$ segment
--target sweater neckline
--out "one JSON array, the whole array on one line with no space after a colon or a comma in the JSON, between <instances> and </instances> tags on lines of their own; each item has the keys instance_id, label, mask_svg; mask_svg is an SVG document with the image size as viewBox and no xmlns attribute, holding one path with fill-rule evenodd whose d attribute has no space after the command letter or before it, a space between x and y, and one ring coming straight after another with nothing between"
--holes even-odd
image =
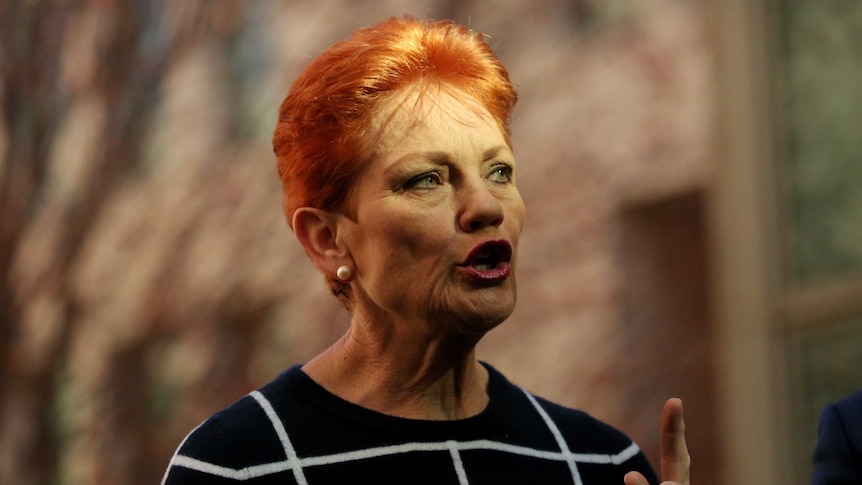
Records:
<instances>
[{"instance_id":1,"label":"sweater neckline","mask_svg":"<svg viewBox=\"0 0 862 485\"><path fill-rule=\"evenodd\" d=\"M507 381L505 377L490 365L479 361L487 369L489 377L486 391L490 399L484 410L474 416L452 420L429 420L408 418L390 415L352 403L332 393L316 382L297 365L293 366L283 376L290 381L298 395L307 400L313 405L336 419L347 421L354 425L365 426L398 434L408 434L415 437L423 435L430 439L439 439L444 436L448 439L459 439L463 440L476 439L486 435L490 429L497 428L505 421L498 418L502 412L501 403L506 399L505 395L510 392L513 385Z\"/></svg>"}]
</instances>

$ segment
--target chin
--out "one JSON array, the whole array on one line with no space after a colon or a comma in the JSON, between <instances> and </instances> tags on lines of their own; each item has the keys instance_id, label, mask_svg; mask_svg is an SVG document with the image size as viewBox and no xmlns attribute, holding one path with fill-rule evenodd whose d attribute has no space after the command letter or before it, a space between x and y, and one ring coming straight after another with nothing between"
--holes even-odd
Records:
<instances>
[{"instance_id":1,"label":"chin","mask_svg":"<svg viewBox=\"0 0 862 485\"><path fill-rule=\"evenodd\" d=\"M483 335L508 319L515 309L516 295L513 286L496 286L451 293L439 300L440 304L429 314L437 316L431 318L445 323L456 333L460 333L464 335Z\"/></svg>"},{"instance_id":2,"label":"chin","mask_svg":"<svg viewBox=\"0 0 862 485\"><path fill-rule=\"evenodd\" d=\"M508 305L501 305L497 301L492 308L476 308L467 314L462 314L459 319L462 323L465 333L482 335L495 328L506 320L512 313L514 309L514 304Z\"/></svg>"}]
</instances>

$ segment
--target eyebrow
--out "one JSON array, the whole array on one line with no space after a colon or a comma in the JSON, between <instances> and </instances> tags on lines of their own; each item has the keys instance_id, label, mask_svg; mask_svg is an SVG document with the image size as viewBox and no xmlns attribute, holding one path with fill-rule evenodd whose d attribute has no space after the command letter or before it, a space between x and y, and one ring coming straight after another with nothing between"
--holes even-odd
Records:
<instances>
[{"instance_id":1,"label":"eyebrow","mask_svg":"<svg viewBox=\"0 0 862 485\"><path fill-rule=\"evenodd\" d=\"M511 149L506 145L498 145L500 146L493 147L488 149L483 152L483 161L486 161L499 155L501 151L505 150L511 153Z\"/></svg>"},{"instance_id":2,"label":"eyebrow","mask_svg":"<svg viewBox=\"0 0 862 485\"><path fill-rule=\"evenodd\" d=\"M438 151L430 151L428 152L414 152L408 153L400 157L384 170L384 175L400 171L404 164L409 163L416 163L420 161L429 161L438 165L444 165L450 158L446 152Z\"/></svg>"},{"instance_id":3,"label":"eyebrow","mask_svg":"<svg viewBox=\"0 0 862 485\"><path fill-rule=\"evenodd\" d=\"M413 152L404 155L395 161L395 164L399 164L404 161L412 159L422 159L437 162L449 160L450 156L447 152L441 151L430 151L426 152ZM486 149L483 153L482 160L486 161L500 154L501 151L511 151L507 145L499 145Z\"/></svg>"},{"instance_id":4,"label":"eyebrow","mask_svg":"<svg viewBox=\"0 0 862 485\"><path fill-rule=\"evenodd\" d=\"M427 160L435 162L444 162L450 159L449 153L442 151L429 151L427 152L417 152L409 153L398 159L397 162L400 162L410 160Z\"/></svg>"}]
</instances>

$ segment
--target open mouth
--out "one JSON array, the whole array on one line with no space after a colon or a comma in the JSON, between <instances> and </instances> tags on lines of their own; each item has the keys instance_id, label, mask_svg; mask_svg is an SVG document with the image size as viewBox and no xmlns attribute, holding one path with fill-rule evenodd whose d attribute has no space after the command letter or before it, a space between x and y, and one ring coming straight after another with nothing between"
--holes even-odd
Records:
<instances>
[{"instance_id":1,"label":"open mouth","mask_svg":"<svg viewBox=\"0 0 862 485\"><path fill-rule=\"evenodd\" d=\"M478 271L485 271L497 268L502 263L509 263L511 258L512 249L508 242L504 241L490 241L479 245L471 251L463 265L471 267Z\"/></svg>"},{"instance_id":2,"label":"open mouth","mask_svg":"<svg viewBox=\"0 0 862 485\"><path fill-rule=\"evenodd\" d=\"M476 246L469 254L465 260L460 266L466 275L473 279L484 281L489 283L506 279L510 273L510 263L512 255L512 247L506 240L497 240L495 241L489 241Z\"/></svg>"}]
</instances>

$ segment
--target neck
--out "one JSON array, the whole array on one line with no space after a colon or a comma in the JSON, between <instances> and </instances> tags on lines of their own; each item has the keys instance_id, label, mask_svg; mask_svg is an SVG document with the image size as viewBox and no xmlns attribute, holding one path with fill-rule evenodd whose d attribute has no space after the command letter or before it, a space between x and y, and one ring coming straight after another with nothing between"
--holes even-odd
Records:
<instances>
[{"instance_id":1,"label":"neck","mask_svg":"<svg viewBox=\"0 0 862 485\"><path fill-rule=\"evenodd\" d=\"M350 402L385 414L415 419L438 420L461 419L479 414L489 402L486 390L488 377L486 369L475 359L475 346L479 337L430 336L427 332L415 331L423 327L413 322L402 325L365 325L355 317L349 330L339 341L305 365L303 369L309 376L329 391Z\"/></svg>"}]
</instances>

